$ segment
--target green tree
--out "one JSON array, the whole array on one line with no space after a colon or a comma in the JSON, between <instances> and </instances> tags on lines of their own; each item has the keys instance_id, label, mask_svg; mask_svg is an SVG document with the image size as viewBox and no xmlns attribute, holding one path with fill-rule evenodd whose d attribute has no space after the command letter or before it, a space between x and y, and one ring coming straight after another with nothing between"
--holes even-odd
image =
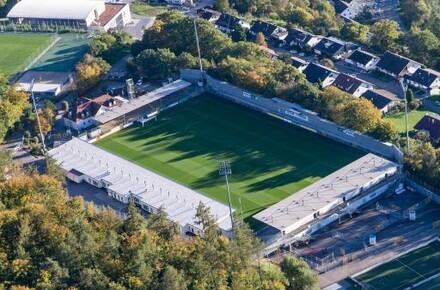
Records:
<instances>
[{"instance_id":1,"label":"green tree","mask_svg":"<svg viewBox=\"0 0 440 290\"><path fill-rule=\"evenodd\" d=\"M139 73L143 76L148 79L160 79L168 76L171 72L175 71L176 67L176 57L173 52L168 49L160 49L156 50L148 49L141 52L136 58L135 62L139 68Z\"/></svg>"},{"instance_id":2,"label":"green tree","mask_svg":"<svg viewBox=\"0 0 440 290\"><path fill-rule=\"evenodd\" d=\"M216 0L214 3L214 9L221 12L226 12L230 9L229 4L229 0Z\"/></svg>"},{"instance_id":3,"label":"green tree","mask_svg":"<svg viewBox=\"0 0 440 290\"><path fill-rule=\"evenodd\" d=\"M66 179L63 171L52 157L48 156L45 161L46 165L45 169L45 173L50 176L54 178L62 183L66 183Z\"/></svg>"},{"instance_id":4,"label":"green tree","mask_svg":"<svg viewBox=\"0 0 440 290\"><path fill-rule=\"evenodd\" d=\"M285 275L289 283L288 289L301 290L316 290L320 289L318 279L316 273L313 272L305 262L297 258L289 256L286 256L282 262L280 266L282 271Z\"/></svg>"},{"instance_id":5,"label":"green tree","mask_svg":"<svg viewBox=\"0 0 440 290\"><path fill-rule=\"evenodd\" d=\"M371 32L373 35L371 39L371 44L377 49L381 51L385 51L391 49L396 46L396 42L399 38L401 34L399 31L398 23L392 20L382 20L375 22L371 28Z\"/></svg>"},{"instance_id":6,"label":"green tree","mask_svg":"<svg viewBox=\"0 0 440 290\"><path fill-rule=\"evenodd\" d=\"M167 214L163 208L164 207L160 207L157 212L153 215L150 216L148 220L148 228L153 231L157 233L162 240L166 241L171 241L179 232L178 225L172 222L168 219Z\"/></svg>"},{"instance_id":7,"label":"green tree","mask_svg":"<svg viewBox=\"0 0 440 290\"><path fill-rule=\"evenodd\" d=\"M406 92L406 99L408 103L409 103L414 100L414 94L412 90L413 89L408 88Z\"/></svg>"},{"instance_id":8,"label":"green tree","mask_svg":"<svg viewBox=\"0 0 440 290\"><path fill-rule=\"evenodd\" d=\"M159 290L167 290L171 289L176 290L184 290L188 289L187 284L187 280L183 273L182 272L177 270L172 266L168 266L163 270L163 275L160 281L159 288Z\"/></svg>"},{"instance_id":9,"label":"green tree","mask_svg":"<svg viewBox=\"0 0 440 290\"><path fill-rule=\"evenodd\" d=\"M234 42L245 41L246 41L247 37L246 36L246 31L242 26L237 23L236 23L233 28L231 35L231 37Z\"/></svg>"},{"instance_id":10,"label":"green tree","mask_svg":"<svg viewBox=\"0 0 440 290\"><path fill-rule=\"evenodd\" d=\"M377 125L373 132L372 131L374 137L384 142L390 142L396 139L398 134L396 127L392 123L387 121L381 120Z\"/></svg>"},{"instance_id":11,"label":"green tree","mask_svg":"<svg viewBox=\"0 0 440 290\"><path fill-rule=\"evenodd\" d=\"M368 41L367 35L369 31L369 27L365 25L363 25L357 22L352 22L345 24L342 28L340 32L342 38L349 40L358 42L363 43L367 43Z\"/></svg>"}]
</instances>

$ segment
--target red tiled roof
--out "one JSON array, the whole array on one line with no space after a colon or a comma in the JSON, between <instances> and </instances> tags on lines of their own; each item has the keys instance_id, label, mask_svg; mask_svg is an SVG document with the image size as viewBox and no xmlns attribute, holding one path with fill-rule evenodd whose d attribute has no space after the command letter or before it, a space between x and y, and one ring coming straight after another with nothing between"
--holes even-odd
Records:
<instances>
[{"instance_id":1,"label":"red tiled roof","mask_svg":"<svg viewBox=\"0 0 440 290\"><path fill-rule=\"evenodd\" d=\"M114 18L119 11L123 9L123 7L128 4L107 3L106 3L105 4L105 10L99 17L97 21L101 26L105 26L110 20Z\"/></svg>"}]
</instances>

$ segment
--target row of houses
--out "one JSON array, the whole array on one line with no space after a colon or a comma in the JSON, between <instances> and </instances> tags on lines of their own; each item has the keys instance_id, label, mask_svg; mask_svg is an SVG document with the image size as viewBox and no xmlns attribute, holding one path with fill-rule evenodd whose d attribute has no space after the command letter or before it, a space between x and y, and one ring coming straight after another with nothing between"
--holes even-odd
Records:
<instances>
[{"instance_id":1,"label":"row of houses","mask_svg":"<svg viewBox=\"0 0 440 290\"><path fill-rule=\"evenodd\" d=\"M343 60L354 67L367 72L376 70L393 78L399 80L404 79L411 86L417 89L422 89L429 95L435 95L440 93L440 72L425 68L422 64L410 59L388 51L380 57L367 51L358 45L353 43L344 41L334 37L325 37L313 34L298 28L288 29L266 22L258 20L252 23L252 24L243 19L226 13L222 13L209 9L199 9L198 16L215 24L217 28L226 33L231 33L238 27L249 30L250 35L256 36L258 33L262 33L267 41L270 41L279 47L286 47L303 51L312 52L319 57L329 58L336 61Z\"/></svg>"}]
</instances>

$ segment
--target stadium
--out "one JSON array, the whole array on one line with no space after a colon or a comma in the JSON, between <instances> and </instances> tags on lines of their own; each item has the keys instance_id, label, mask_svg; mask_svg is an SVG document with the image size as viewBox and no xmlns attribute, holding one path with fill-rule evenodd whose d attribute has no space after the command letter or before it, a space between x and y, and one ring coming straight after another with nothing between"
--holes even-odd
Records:
<instances>
[{"instance_id":1,"label":"stadium","mask_svg":"<svg viewBox=\"0 0 440 290\"><path fill-rule=\"evenodd\" d=\"M244 106L240 106L210 93L200 94L200 88L185 81L178 80L95 118L97 128L83 137L94 145L75 139L59 146L49 152L66 172L67 177L74 182L87 182L97 187L105 188L109 195L125 203L133 200L141 207L153 213L162 205L171 219L180 225L183 233L199 233L195 220L182 221L170 206L174 205L183 210L188 207L187 217L200 202L215 205L211 209L221 230L229 233L232 229L227 210L228 198L224 177L219 175L219 162L229 160L233 172L228 178L235 219L245 219L255 230L268 229L277 236L292 237L305 234L304 227L317 230L322 226L338 219L335 210L340 210L343 204L353 200L351 210L366 202L369 197L378 195L391 187L388 178L398 174L398 165L374 154L365 155L362 151L323 137L278 118L273 118ZM302 204L308 211L288 210L291 201L304 192L310 195L310 190L317 193L318 199L303 198ZM290 216L277 218L287 220L283 228L272 222L273 218L267 219L267 211L274 211L278 211ZM154 198L145 194L151 191L165 199L156 202ZM297 118L283 113L284 118ZM141 174L140 166L147 172ZM274 110L270 115L277 117ZM158 179L162 185L158 186Z\"/></svg>"}]
</instances>

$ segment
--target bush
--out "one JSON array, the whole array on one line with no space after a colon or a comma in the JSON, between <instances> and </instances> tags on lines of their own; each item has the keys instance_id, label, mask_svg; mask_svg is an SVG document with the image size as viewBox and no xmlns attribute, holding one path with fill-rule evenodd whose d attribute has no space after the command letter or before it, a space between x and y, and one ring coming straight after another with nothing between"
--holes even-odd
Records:
<instances>
[{"instance_id":1,"label":"bush","mask_svg":"<svg viewBox=\"0 0 440 290\"><path fill-rule=\"evenodd\" d=\"M410 110L415 110L419 108L421 104L419 100L418 99L414 99L410 102L409 102L408 106Z\"/></svg>"},{"instance_id":2,"label":"bush","mask_svg":"<svg viewBox=\"0 0 440 290\"><path fill-rule=\"evenodd\" d=\"M67 111L69 110L69 104L68 102L64 100L64 101L61 102L61 106L62 110Z\"/></svg>"}]
</instances>

